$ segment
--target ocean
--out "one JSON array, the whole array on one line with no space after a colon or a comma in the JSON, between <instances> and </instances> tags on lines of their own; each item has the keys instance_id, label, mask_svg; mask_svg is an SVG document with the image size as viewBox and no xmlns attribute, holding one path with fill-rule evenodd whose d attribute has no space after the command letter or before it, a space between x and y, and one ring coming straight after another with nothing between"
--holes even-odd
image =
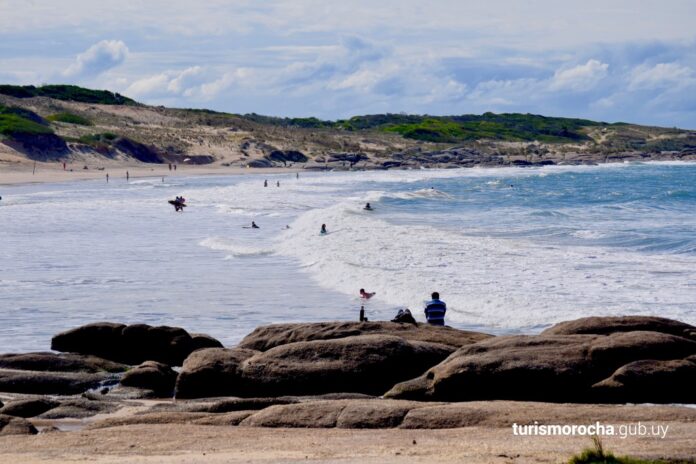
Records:
<instances>
[{"instance_id":1,"label":"ocean","mask_svg":"<svg viewBox=\"0 0 696 464\"><path fill-rule=\"evenodd\" d=\"M312 173L286 174L120 179L36 185L6 186L0 190L0 353L50 349L51 335L82 324L99 321L181 326L192 332L205 332L231 346L260 324L296 321L355 320L363 303L371 320L390 320L399 308L409 308L421 321L423 302L436 290L448 305L447 321L451 326L499 334L536 333L557 322L593 315L658 315L696 324L696 163L648 163L555 167ZM189 207L177 214L166 201L178 195L186 197ZM357 295L360 287L377 294L365 303ZM319 234L322 223L330 233ZM362 209L368 201L374 211ZM252 220L261 228L249 229Z\"/></svg>"}]
</instances>

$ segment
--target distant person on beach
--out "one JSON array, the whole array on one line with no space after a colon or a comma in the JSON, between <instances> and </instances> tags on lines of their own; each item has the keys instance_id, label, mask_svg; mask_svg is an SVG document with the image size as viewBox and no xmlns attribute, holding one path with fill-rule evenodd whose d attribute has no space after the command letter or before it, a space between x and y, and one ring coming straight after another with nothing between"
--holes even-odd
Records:
<instances>
[{"instance_id":1,"label":"distant person on beach","mask_svg":"<svg viewBox=\"0 0 696 464\"><path fill-rule=\"evenodd\" d=\"M326 225L324 224L322 224L320 233L323 235L327 234L328 233L326 227Z\"/></svg>"},{"instance_id":2,"label":"distant person on beach","mask_svg":"<svg viewBox=\"0 0 696 464\"><path fill-rule=\"evenodd\" d=\"M109 180L109 175L107 172L106 177L106 181L108 184Z\"/></svg>"},{"instance_id":3,"label":"distant person on beach","mask_svg":"<svg viewBox=\"0 0 696 464\"><path fill-rule=\"evenodd\" d=\"M372 211L373 209L370 204L369 202L365 204L364 210Z\"/></svg>"},{"instance_id":4,"label":"distant person on beach","mask_svg":"<svg viewBox=\"0 0 696 464\"><path fill-rule=\"evenodd\" d=\"M264 180L264 187L267 187L268 185L268 181L266 180Z\"/></svg>"},{"instance_id":5,"label":"distant person on beach","mask_svg":"<svg viewBox=\"0 0 696 464\"><path fill-rule=\"evenodd\" d=\"M431 296L432 299L428 302L426 304L425 310L424 310L427 322L432 325L444 326L444 322L446 310L446 305L444 301L440 300L440 296L438 292L433 292Z\"/></svg>"},{"instance_id":6,"label":"distant person on beach","mask_svg":"<svg viewBox=\"0 0 696 464\"><path fill-rule=\"evenodd\" d=\"M361 288L359 292L362 299L366 299L366 300L371 298L377 293L375 292L366 292L365 289Z\"/></svg>"},{"instance_id":7,"label":"distant person on beach","mask_svg":"<svg viewBox=\"0 0 696 464\"><path fill-rule=\"evenodd\" d=\"M126 178L128 182L129 179L129 171L126 171Z\"/></svg>"},{"instance_id":8,"label":"distant person on beach","mask_svg":"<svg viewBox=\"0 0 696 464\"><path fill-rule=\"evenodd\" d=\"M296 179L299 179L299 172L297 172L296 175Z\"/></svg>"}]
</instances>

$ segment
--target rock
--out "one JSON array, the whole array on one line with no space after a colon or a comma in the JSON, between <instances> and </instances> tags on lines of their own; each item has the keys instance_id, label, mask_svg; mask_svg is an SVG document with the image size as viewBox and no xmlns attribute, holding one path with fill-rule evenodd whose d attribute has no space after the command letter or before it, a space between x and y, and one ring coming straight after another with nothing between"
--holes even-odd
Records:
<instances>
[{"instance_id":1,"label":"rock","mask_svg":"<svg viewBox=\"0 0 696 464\"><path fill-rule=\"evenodd\" d=\"M51 349L58 351L78 353L92 355L106 359L131 365L139 364L145 361L152 360L171 365L181 365L184 359L202 344L211 343L209 336L205 341L201 335L195 343L192 336L182 328L163 326L156 327L143 324L126 325L106 322L85 325L53 336Z\"/></svg>"},{"instance_id":2,"label":"rock","mask_svg":"<svg viewBox=\"0 0 696 464\"><path fill-rule=\"evenodd\" d=\"M184 363L176 382L176 398L193 398L223 396L229 395L230 389L229 385L237 382L241 375L239 368L242 362L257 353L255 350L239 349L210 348L196 351L189 356Z\"/></svg>"},{"instance_id":3,"label":"rock","mask_svg":"<svg viewBox=\"0 0 696 464\"><path fill-rule=\"evenodd\" d=\"M443 344L457 348L489 338L491 335L426 324L402 324L390 322L323 322L319 323L304 323L276 324L258 327L240 342L239 347L254 350L265 351L271 348L289 343L305 341L339 339L352 336L374 334L398 336L410 341L422 341Z\"/></svg>"},{"instance_id":4,"label":"rock","mask_svg":"<svg viewBox=\"0 0 696 464\"><path fill-rule=\"evenodd\" d=\"M647 402L662 403L696 403L696 356L692 356L686 359L666 360L642 360L629 363L619 368L608 378L594 385L593 389L597 397L616 402L622 402L643 403Z\"/></svg>"},{"instance_id":5,"label":"rock","mask_svg":"<svg viewBox=\"0 0 696 464\"><path fill-rule=\"evenodd\" d=\"M635 331L612 333L608 335L550 335L497 337L462 348L420 377L397 385L384 396L390 398L424 400L460 401L503 399L562 402L612 401L626 401L613 395L602 397L602 390L592 386L609 376L623 365L644 359L661 360L682 359L696 352L696 342L678 336L656 332ZM646 401L665 401L669 395L664 392L654 393L646 392Z\"/></svg>"},{"instance_id":6,"label":"rock","mask_svg":"<svg viewBox=\"0 0 696 464\"><path fill-rule=\"evenodd\" d=\"M419 341L410 341L400 337L385 335L364 335L328 340L319 340L291 343L283 345L249 356L249 351L231 350L210 349L197 351L185 362L177 382L176 398L188 398L218 395L241 396L255 396L312 395L335 392L353 392L371 394L381 394L397 382L415 376L441 361L453 351L451 346Z\"/></svg>"},{"instance_id":7,"label":"rock","mask_svg":"<svg viewBox=\"0 0 696 464\"><path fill-rule=\"evenodd\" d=\"M172 369L168 365L154 361L147 361L126 372L119 383L124 386L150 390L158 394L168 396L172 395L177 377L177 373Z\"/></svg>"},{"instance_id":8,"label":"rock","mask_svg":"<svg viewBox=\"0 0 696 464\"><path fill-rule=\"evenodd\" d=\"M122 372L128 369L126 365L113 362L93 356L68 353L63 353L59 354L47 352L37 352L33 353L11 354L0 355L0 368L11 369L43 371L66 372Z\"/></svg>"},{"instance_id":9,"label":"rock","mask_svg":"<svg viewBox=\"0 0 696 464\"><path fill-rule=\"evenodd\" d=\"M285 151L279 150L275 150L266 156L270 161L276 161L285 163L290 162L299 162L303 163L308 161L309 159L307 156L300 152L295 150L289 150Z\"/></svg>"},{"instance_id":10,"label":"rock","mask_svg":"<svg viewBox=\"0 0 696 464\"><path fill-rule=\"evenodd\" d=\"M212 413L224 413L240 411L245 411L260 410L274 405L293 404L298 402L297 400L286 398L236 398L233 399L218 401L210 405L206 409L206 411Z\"/></svg>"},{"instance_id":11,"label":"rock","mask_svg":"<svg viewBox=\"0 0 696 464\"><path fill-rule=\"evenodd\" d=\"M95 414L110 413L118 410L123 406L119 403L114 401L97 401L84 398L78 398L63 401L56 407L49 410L39 415L38 419L62 419L67 418L80 419L94 416Z\"/></svg>"},{"instance_id":12,"label":"rock","mask_svg":"<svg viewBox=\"0 0 696 464\"><path fill-rule=\"evenodd\" d=\"M37 416L45 412L58 406L60 403L56 401L44 398L37 399L16 400L9 403L0 410L0 414L3 415L13 416L27 418Z\"/></svg>"},{"instance_id":13,"label":"rock","mask_svg":"<svg viewBox=\"0 0 696 464\"><path fill-rule=\"evenodd\" d=\"M0 436L17 435L37 434L38 432L36 428L28 421L22 418L0 414Z\"/></svg>"},{"instance_id":14,"label":"rock","mask_svg":"<svg viewBox=\"0 0 696 464\"><path fill-rule=\"evenodd\" d=\"M10 370L0 369L0 391L31 394L45 394L65 395L78 394L97 387L105 382L118 380L116 375L107 373L89 373L57 372Z\"/></svg>"},{"instance_id":15,"label":"rock","mask_svg":"<svg viewBox=\"0 0 696 464\"><path fill-rule=\"evenodd\" d=\"M179 412L159 412L157 413L150 413L136 414L128 416L116 417L110 417L90 423L87 427L87 430L138 424L182 424L191 423L196 420L211 416L207 413Z\"/></svg>"},{"instance_id":16,"label":"rock","mask_svg":"<svg viewBox=\"0 0 696 464\"><path fill-rule=\"evenodd\" d=\"M350 401L341 412L336 422L336 427L341 428L394 428L399 426L408 412L413 408L422 407L422 405L414 402L386 400L373 400L369 401Z\"/></svg>"},{"instance_id":17,"label":"rock","mask_svg":"<svg viewBox=\"0 0 696 464\"><path fill-rule=\"evenodd\" d=\"M346 406L345 402L339 401L319 401L313 402L272 406L262 410L248 417L239 424L243 426L264 427L326 428L331 428L335 427L340 414Z\"/></svg>"},{"instance_id":18,"label":"rock","mask_svg":"<svg viewBox=\"0 0 696 464\"><path fill-rule=\"evenodd\" d=\"M696 327L681 322L659 317L641 316L626 316L622 317L590 317L559 323L542 332L543 335L599 334L605 335L619 332L642 331L658 332L680 336L696 340Z\"/></svg>"},{"instance_id":19,"label":"rock","mask_svg":"<svg viewBox=\"0 0 696 464\"><path fill-rule=\"evenodd\" d=\"M193 351L200 349L207 348L223 348L223 344L216 339L206 334L195 334L191 334L193 346Z\"/></svg>"},{"instance_id":20,"label":"rock","mask_svg":"<svg viewBox=\"0 0 696 464\"><path fill-rule=\"evenodd\" d=\"M199 419L192 420L191 424L202 425L231 426L237 426L245 419L257 411L250 410L235 411L226 413L210 415Z\"/></svg>"}]
</instances>

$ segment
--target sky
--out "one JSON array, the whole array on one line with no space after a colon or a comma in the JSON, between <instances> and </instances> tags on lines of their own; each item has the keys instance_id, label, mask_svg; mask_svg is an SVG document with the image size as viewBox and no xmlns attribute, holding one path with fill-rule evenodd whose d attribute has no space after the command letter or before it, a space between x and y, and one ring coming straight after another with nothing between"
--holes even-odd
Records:
<instances>
[{"instance_id":1,"label":"sky","mask_svg":"<svg viewBox=\"0 0 696 464\"><path fill-rule=\"evenodd\" d=\"M454 114L519 112L696 129L696 0L588 0L580 1L514 0L262 0L116 0L0 0L0 83L23 84L65 83L115 91L149 104L279 116L335 119L374 113Z\"/></svg>"}]
</instances>

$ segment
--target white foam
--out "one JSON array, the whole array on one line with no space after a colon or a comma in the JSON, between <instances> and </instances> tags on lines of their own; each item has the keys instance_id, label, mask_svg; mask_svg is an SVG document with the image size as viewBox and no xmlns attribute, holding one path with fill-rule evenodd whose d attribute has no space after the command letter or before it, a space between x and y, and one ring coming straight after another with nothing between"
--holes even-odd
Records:
<instances>
[{"instance_id":1,"label":"white foam","mask_svg":"<svg viewBox=\"0 0 696 464\"><path fill-rule=\"evenodd\" d=\"M244 257L266 255L272 254L276 251L270 247L257 247L240 244L224 238L218 237L211 237L200 241L200 245L211 249L225 251L230 253L227 257Z\"/></svg>"}]
</instances>

